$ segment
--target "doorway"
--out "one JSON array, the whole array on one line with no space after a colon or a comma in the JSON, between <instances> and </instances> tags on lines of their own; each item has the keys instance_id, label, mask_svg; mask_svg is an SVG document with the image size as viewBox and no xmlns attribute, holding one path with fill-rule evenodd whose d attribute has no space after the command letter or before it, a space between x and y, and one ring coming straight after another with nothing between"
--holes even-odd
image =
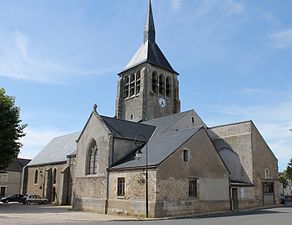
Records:
<instances>
[{"instance_id":1,"label":"doorway","mask_svg":"<svg viewBox=\"0 0 292 225\"><path fill-rule=\"evenodd\" d=\"M238 195L238 189L236 188L232 188L232 210L237 210L239 208Z\"/></svg>"},{"instance_id":2,"label":"doorway","mask_svg":"<svg viewBox=\"0 0 292 225\"><path fill-rule=\"evenodd\" d=\"M263 206L267 206L274 205L275 203L275 198L274 187L274 183L272 182L264 182L262 183L263 195Z\"/></svg>"}]
</instances>

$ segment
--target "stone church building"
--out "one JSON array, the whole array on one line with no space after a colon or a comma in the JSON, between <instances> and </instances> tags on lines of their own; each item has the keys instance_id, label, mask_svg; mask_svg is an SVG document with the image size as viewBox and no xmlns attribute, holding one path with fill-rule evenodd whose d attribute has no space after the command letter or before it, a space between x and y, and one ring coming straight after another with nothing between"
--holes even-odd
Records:
<instances>
[{"instance_id":1,"label":"stone church building","mask_svg":"<svg viewBox=\"0 0 292 225\"><path fill-rule=\"evenodd\" d=\"M158 217L215 211L224 211L257 207L279 204L278 166L276 158L252 121L208 127L194 110L180 112L180 106L178 74L172 67L158 46L155 39L155 28L150 0L144 32L144 41L123 71L119 73L117 92L115 118L99 115L95 105L82 131L55 138L29 163L24 172L23 192L42 195L55 204L71 204L76 209L94 211L100 213L120 214L140 216Z\"/></svg>"}]
</instances>

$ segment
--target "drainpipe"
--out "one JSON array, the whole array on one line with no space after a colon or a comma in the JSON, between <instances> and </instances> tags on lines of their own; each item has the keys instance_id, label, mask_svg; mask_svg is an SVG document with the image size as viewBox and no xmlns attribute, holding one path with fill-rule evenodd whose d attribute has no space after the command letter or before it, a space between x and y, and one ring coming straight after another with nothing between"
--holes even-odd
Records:
<instances>
[{"instance_id":1,"label":"drainpipe","mask_svg":"<svg viewBox=\"0 0 292 225\"><path fill-rule=\"evenodd\" d=\"M232 192L231 183L231 179L229 174L229 192L230 206L230 211L234 210L232 208L232 195L231 190Z\"/></svg>"},{"instance_id":2,"label":"drainpipe","mask_svg":"<svg viewBox=\"0 0 292 225\"><path fill-rule=\"evenodd\" d=\"M67 180L67 184L66 199L66 204L69 205L69 196L70 190L69 192L70 184L71 169L71 159L70 155L69 158L67 155L68 159L68 165ZM71 194L72 192L72 188L71 189ZM71 188L72 186L72 185L71 183ZM72 179L71 181L72 183Z\"/></svg>"},{"instance_id":3,"label":"drainpipe","mask_svg":"<svg viewBox=\"0 0 292 225\"><path fill-rule=\"evenodd\" d=\"M27 171L26 173L27 169L27 166L24 166L22 170L21 176L20 191L21 194L26 194L27 190L26 192L27 188L27 182L25 182L25 179L27 179ZM23 186L25 185L26 187Z\"/></svg>"}]
</instances>

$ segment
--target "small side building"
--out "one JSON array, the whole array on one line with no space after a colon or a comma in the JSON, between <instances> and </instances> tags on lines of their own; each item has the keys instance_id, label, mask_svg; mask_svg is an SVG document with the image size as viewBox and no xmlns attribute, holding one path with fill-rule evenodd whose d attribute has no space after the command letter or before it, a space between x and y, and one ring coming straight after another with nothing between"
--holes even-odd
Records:
<instances>
[{"instance_id":1,"label":"small side building","mask_svg":"<svg viewBox=\"0 0 292 225\"><path fill-rule=\"evenodd\" d=\"M14 194L19 194L21 191L22 171L25 166L30 162L30 159L16 158L16 159L12 161L6 169L2 171L0 171L0 197L9 195Z\"/></svg>"},{"instance_id":2,"label":"small side building","mask_svg":"<svg viewBox=\"0 0 292 225\"><path fill-rule=\"evenodd\" d=\"M231 181L231 191L232 209L239 209L273 205L279 204L279 192L280 194L278 176L278 161L277 159L269 147L252 121L246 121L237 123L218 126L208 129L208 132L217 150L231 173L230 177Z\"/></svg>"},{"instance_id":3,"label":"small side building","mask_svg":"<svg viewBox=\"0 0 292 225\"><path fill-rule=\"evenodd\" d=\"M25 168L25 178L23 182L23 194L36 194L46 198L54 204L61 205L71 204L72 192L72 185L73 181L72 176L74 176L74 168L75 163L76 141L77 138L80 134L80 132L70 134L54 138L51 142L41 150Z\"/></svg>"}]
</instances>

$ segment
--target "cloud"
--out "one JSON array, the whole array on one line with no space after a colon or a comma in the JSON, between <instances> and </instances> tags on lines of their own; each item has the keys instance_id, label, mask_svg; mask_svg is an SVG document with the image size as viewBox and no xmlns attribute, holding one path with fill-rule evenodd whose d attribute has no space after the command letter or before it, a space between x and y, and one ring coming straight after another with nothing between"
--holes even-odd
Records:
<instances>
[{"instance_id":1,"label":"cloud","mask_svg":"<svg viewBox=\"0 0 292 225\"><path fill-rule=\"evenodd\" d=\"M182 0L171 0L171 7L173 12L177 12L181 10L182 4Z\"/></svg>"},{"instance_id":2,"label":"cloud","mask_svg":"<svg viewBox=\"0 0 292 225\"><path fill-rule=\"evenodd\" d=\"M286 48L291 48L292 46L292 29L286 29L281 31L275 32L269 36L270 39L272 43L272 46L275 48L281 49Z\"/></svg>"},{"instance_id":3,"label":"cloud","mask_svg":"<svg viewBox=\"0 0 292 225\"><path fill-rule=\"evenodd\" d=\"M20 151L19 157L26 158L32 158L38 153L55 137L56 137L67 134L71 132L54 129L42 128L38 129L34 128L31 129L27 128L26 130L25 128L26 136L21 139L21 141L23 144L23 146Z\"/></svg>"},{"instance_id":4,"label":"cloud","mask_svg":"<svg viewBox=\"0 0 292 225\"><path fill-rule=\"evenodd\" d=\"M204 36L207 35L211 35L215 32L214 30L225 28L224 24L235 24L237 28L239 24L244 18L245 8L243 3L237 2L233 0L223 0L225 1L217 0L205 0L203 1L197 1L192 10L191 14L187 15L186 23L190 24L195 27L201 27L201 30L197 33Z\"/></svg>"},{"instance_id":5,"label":"cloud","mask_svg":"<svg viewBox=\"0 0 292 225\"><path fill-rule=\"evenodd\" d=\"M194 16L197 18L206 18L207 15L211 16L211 18L215 18L219 20L223 20L228 17L238 14L240 14L244 11L244 7L242 3L236 2L233 0L222 1L218 0L205 0L207 1L202 1L196 10L196 14Z\"/></svg>"},{"instance_id":6,"label":"cloud","mask_svg":"<svg viewBox=\"0 0 292 225\"><path fill-rule=\"evenodd\" d=\"M19 31L17 31L13 34L8 47L4 48L4 52L0 53L0 76L5 77L22 80L28 80L43 83L65 84L64 80L68 80L69 76L71 80L75 76L81 76L100 75L111 72L116 71L122 67L118 66L114 66L109 68L102 68L98 70L90 70L77 68L73 68L68 66L64 63L60 62L56 62L47 58L43 57L41 52L37 52L32 46L27 35Z\"/></svg>"},{"instance_id":7,"label":"cloud","mask_svg":"<svg viewBox=\"0 0 292 225\"><path fill-rule=\"evenodd\" d=\"M270 91L265 89L253 88L244 88L240 90L239 93L242 94L248 95L261 94L266 94L270 93Z\"/></svg>"}]
</instances>

